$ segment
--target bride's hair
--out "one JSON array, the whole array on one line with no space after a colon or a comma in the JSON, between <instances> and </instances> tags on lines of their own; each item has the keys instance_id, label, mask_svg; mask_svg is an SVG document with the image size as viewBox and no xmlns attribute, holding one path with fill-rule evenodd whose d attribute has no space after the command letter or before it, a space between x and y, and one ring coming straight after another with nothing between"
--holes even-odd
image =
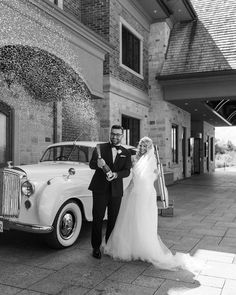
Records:
<instances>
[{"instance_id":1,"label":"bride's hair","mask_svg":"<svg viewBox=\"0 0 236 295\"><path fill-rule=\"evenodd\" d=\"M136 158L139 159L142 155L140 148L141 144L145 144L147 147L147 152L152 149L153 145L153 143L152 139L146 136L142 138L141 138L138 144L137 149Z\"/></svg>"}]
</instances>

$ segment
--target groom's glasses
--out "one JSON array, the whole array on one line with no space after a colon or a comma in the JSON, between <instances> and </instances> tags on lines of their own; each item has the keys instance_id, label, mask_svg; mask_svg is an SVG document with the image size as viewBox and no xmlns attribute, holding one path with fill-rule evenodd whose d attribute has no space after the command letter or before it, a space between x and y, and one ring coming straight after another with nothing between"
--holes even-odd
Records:
<instances>
[{"instance_id":1,"label":"groom's glasses","mask_svg":"<svg viewBox=\"0 0 236 295\"><path fill-rule=\"evenodd\" d=\"M124 134L116 133L111 133L110 135L113 137L120 137Z\"/></svg>"}]
</instances>

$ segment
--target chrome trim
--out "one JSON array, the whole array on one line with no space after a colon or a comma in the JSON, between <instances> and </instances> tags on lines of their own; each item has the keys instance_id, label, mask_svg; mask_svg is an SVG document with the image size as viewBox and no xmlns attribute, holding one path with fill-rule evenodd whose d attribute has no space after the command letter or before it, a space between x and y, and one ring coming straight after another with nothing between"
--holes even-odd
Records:
<instances>
[{"instance_id":1,"label":"chrome trim","mask_svg":"<svg viewBox=\"0 0 236 295\"><path fill-rule=\"evenodd\" d=\"M20 208L21 202L21 182L22 174L17 171L10 169L5 168L1 171L0 176L0 215L7 217L18 217L19 215Z\"/></svg>"},{"instance_id":2,"label":"chrome trim","mask_svg":"<svg viewBox=\"0 0 236 295\"><path fill-rule=\"evenodd\" d=\"M13 221L6 219L0 218L0 222L1 220L3 223L3 231L13 229L31 233L36 233L40 234L40 233L44 234L52 232L54 228L52 227L54 226L44 226L31 224L27 224L19 222Z\"/></svg>"}]
</instances>

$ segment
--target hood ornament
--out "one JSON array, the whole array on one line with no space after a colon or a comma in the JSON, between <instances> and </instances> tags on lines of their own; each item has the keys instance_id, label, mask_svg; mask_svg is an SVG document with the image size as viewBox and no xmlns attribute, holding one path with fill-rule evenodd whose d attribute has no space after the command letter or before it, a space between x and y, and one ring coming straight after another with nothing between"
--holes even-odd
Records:
<instances>
[{"instance_id":1,"label":"hood ornament","mask_svg":"<svg viewBox=\"0 0 236 295\"><path fill-rule=\"evenodd\" d=\"M12 167L13 169L13 164L12 166L13 162L14 161L7 161L7 165L9 165L7 167L11 169Z\"/></svg>"}]
</instances>

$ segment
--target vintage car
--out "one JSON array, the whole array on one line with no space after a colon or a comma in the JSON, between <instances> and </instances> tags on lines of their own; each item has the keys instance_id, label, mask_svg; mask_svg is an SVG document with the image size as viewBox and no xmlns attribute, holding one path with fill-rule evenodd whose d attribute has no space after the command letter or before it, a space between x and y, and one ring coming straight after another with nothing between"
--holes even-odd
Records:
<instances>
[{"instance_id":1,"label":"vintage car","mask_svg":"<svg viewBox=\"0 0 236 295\"><path fill-rule=\"evenodd\" d=\"M83 219L90 221L92 220L92 192L88 190L88 186L94 172L95 171L90 169L88 164L94 148L99 142L63 142L50 145L46 150L38 164L25 165L8 167L0 171L0 233L5 230L14 229L36 233L44 233L47 241L53 248L65 248L74 244L78 237L81 229ZM130 176L124 179L124 187L127 186L130 180ZM124 146L132 151L135 149L130 146Z\"/></svg>"}]
</instances>

